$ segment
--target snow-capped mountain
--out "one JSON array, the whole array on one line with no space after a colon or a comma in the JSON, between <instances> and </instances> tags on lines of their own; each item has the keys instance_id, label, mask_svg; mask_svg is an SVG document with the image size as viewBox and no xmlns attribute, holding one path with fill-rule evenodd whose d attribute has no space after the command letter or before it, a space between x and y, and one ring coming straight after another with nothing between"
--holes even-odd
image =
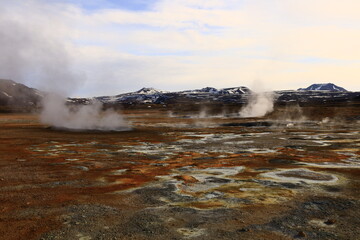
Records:
<instances>
[{"instance_id":1,"label":"snow-capped mountain","mask_svg":"<svg viewBox=\"0 0 360 240\"><path fill-rule=\"evenodd\" d=\"M143 88L139 90L134 93L141 94L150 95L157 94L166 93L166 91L163 91L152 88Z\"/></svg>"},{"instance_id":2,"label":"snow-capped mountain","mask_svg":"<svg viewBox=\"0 0 360 240\"><path fill-rule=\"evenodd\" d=\"M121 94L114 96L109 96L95 97L94 99L102 102L112 104L116 103L135 104L143 103L148 104L159 104L179 102L183 102L189 100L197 102L210 101L237 102L242 102L251 91L251 90L246 87L242 87L226 88L222 89L218 89L211 87L206 87L201 89L189 90L174 92L169 92L153 89L155 88L143 88L137 91L128 93ZM75 99L68 99L73 102L78 100Z\"/></svg>"},{"instance_id":3,"label":"snow-capped mountain","mask_svg":"<svg viewBox=\"0 0 360 240\"><path fill-rule=\"evenodd\" d=\"M69 102L78 103L85 103L89 101L97 100L102 102L111 106L115 106L118 104L129 106L145 104L190 104L209 103L232 104L242 104L247 102L252 92L249 88L243 86L238 87L218 89L211 87L207 87L199 89L174 92L167 92L150 88L143 88L137 91L128 93L121 94L114 96L105 96L88 99L69 99ZM359 98L360 93L356 92L349 92L344 89L333 84L314 84L309 87L297 90L279 91L275 91L275 101L280 104L295 103L303 104L304 103L319 103L345 101L356 98Z\"/></svg>"},{"instance_id":4,"label":"snow-capped mountain","mask_svg":"<svg viewBox=\"0 0 360 240\"><path fill-rule=\"evenodd\" d=\"M277 101L279 103L289 103L293 102L301 104L320 103L332 103L339 102L354 101L352 100L358 101L360 94L359 92L351 92L347 90L332 83L328 83L324 84L313 84L306 88L300 88L296 91L291 90L287 91L276 91Z\"/></svg>"},{"instance_id":5,"label":"snow-capped mountain","mask_svg":"<svg viewBox=\"0 0 360 240\"><path fill-rule=\"evenodd\" d=\"M211 87L207 87L200 89L192 90L188 90L180 92L178 93L189 94L199 94L204 93L221 95L232 94L247 94L251 92L252 91L248 88L243 86L239 87L237 87L229 88L218 89Z\"/></svg>"},{"instance_id":6,"label":"snow-capped mountain","mask_svg":"<svg viewBox=\"0 0 360 240\"><path fill-rule=\"evenodd\" d=\"M347 90L332 83L327 83L325 84L313 84L306 88L300 88L297 90L304 91L333 91L338 92L338 91L342 92L346 92Z\"/></svg>"},{"instance_id":7,"label":"snow-capped mountain","mask_svg":"<svg viewBox=\"0 0 360 240\"><path fill-rule=\"evenodd\" d=\"M168 94L168 92L159 90L152 88L143 88L139 90L134 92L126 93L113 96L108 96L94 97L93 100L96 100L105 103L115 104L116 103L161 103L158 101L162 99L164 95ZM68 100L71 102L75 102L79 101L75 98L72 98Z\"/></svg>"}]
</instances>

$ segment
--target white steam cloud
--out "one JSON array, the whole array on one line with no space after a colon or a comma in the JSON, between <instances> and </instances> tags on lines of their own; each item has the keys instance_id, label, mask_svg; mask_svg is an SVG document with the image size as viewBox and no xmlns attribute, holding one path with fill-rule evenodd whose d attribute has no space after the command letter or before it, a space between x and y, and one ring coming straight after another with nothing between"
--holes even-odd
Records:
<instances>
[{"instance_id":1,"label":"white steam cloud","mask_svg":"<svg viewBox=\"0 0 360 240\"><path fill-rule=\"evenodd\" d=\"M18 7L17 1L9 1L0 8L0 78L12 79L38 88L48 93L43 100L43 110L41 114L41 121L54 127L74 129L78 130L80 129L115 130L128 129L128 125L120 115L114 111L103 111L101 103L97 102L87 105L83 105L70 108L66 103L66 98L85 83L86 76L75 68L75 63L72 56L76 55L75 48L66 40L66 36L70 31L62 21L61 16L52 17L51 13L57 10L49 6L39 4L39 2L30 1L26 3L28 8ZM28 16L30 20L26 19L27 12L31 12L33 16ZM46 12L50 13L45 16L41 15Z\"/></svg>"},{"instance_id":2,"label":"white steam cloud","mask_svg":"<svg viewBox=\"0 0 360 240\"><path fill-rule=\"evenodd\" d=\"M269 113L273 111L274 107L274 96L273 92L266 92L261 89L258 87L264 85L257 81L255 91L250 94L247 105L241 109L239 113L240 117L246 118L251 117L262 117Z\"/></svg>"},{"instance_id":3,"label":"white steam cloud","mask_svg":"<svg viewBox=\"0 0 360 240\"><path fill-rule=\"evenodd\" d=\"M87 105L74 106L70 107L66 105L66 101L62 97L55 95L50 95L44 98L47 103L44 105L43 110L41 116L41 120L43 123L51 125L57 128L65 129L80 130L98 130L102 131L119 130L128 130L129 128L127 124L121 115L117 113L110 109L102 110L102 103L97 101ZM58 113L54 115L54 110L58 111Z\"/></svg>"}]
</instances>

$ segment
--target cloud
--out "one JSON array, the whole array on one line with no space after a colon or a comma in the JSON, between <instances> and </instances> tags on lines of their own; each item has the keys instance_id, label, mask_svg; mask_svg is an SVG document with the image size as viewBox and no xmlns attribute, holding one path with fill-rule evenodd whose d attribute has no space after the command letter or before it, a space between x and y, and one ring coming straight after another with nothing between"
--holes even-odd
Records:
<instances>
[{"instance_id":1,"label":"cloud","mask_svg":"<svg viewBox=\"0 0 360 240\"><path fill-rule=\"evenodd\" d=\"M315 82L333 82L351 90L360 90L359 82L360 73L358 57L360 53L360 16L357 12L360 2L353 0L336 1L332 0L301 1L291 0L277 0L273 1L257 0L228 1L172 0L153 1L145 7L135 9L112 5L107 1L96 1L90 11L82 5L80 0L73 4L69 1L50 1L32 0L4 2L0 3L4 16L13 18L24 28L40 33L55 44L61 43L69 59L67 65L77 72L86 74L87 78L72 95L96 95L115 94L126 91L130 91L146 86L169 90L187 89L206 86L223 87L248 85L256 79L260 79L274 89L289 89L302 87ZM14 80L31 82L27 76L15 76ZM53 55L49 54L46 59L51 59ZM3 70L0 77L6 76ZM63 65L55 62L57 66Z\"/></svg>"},{"instance_id":2,"label":"cloud","mask_svg":"<svg viewBox=\"0 0 360 240\"><path fill-rule=\"evenodd\" d=\"M72 31L62 20L56 12L56 8L51 5L41 5L37 2L31 0L19 5L15 2L4 3L0 11L0 62L1 68L0 70L1 78L7 78L26 83L40 88L47 91L55 91L64 95L68 95L83 81L83 77L78 71L73 68L73 59L69 53L71 45L66 40Z\"/></svg>"}]
</instances>

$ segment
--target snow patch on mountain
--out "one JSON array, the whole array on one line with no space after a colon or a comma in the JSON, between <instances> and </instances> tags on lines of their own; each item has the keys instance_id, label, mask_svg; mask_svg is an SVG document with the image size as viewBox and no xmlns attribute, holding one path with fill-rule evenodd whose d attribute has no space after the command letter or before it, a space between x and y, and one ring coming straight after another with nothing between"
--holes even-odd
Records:
<instances>
[{"instance_id":1,"label":"snow patch on mountain","mask_svg":"<svg viewBox=\"0 0 360 240\"><path fill-rule=\"evenodd\" d=\"M157 94L166 93L166 91L163 91L152 88L143 88L133 93L141 94L150 95Z\"/></svg>"},{"instance_id":2,"label":"snow patch on mountain","mask_svg":"<svg viewBox=\"0 0 360 240\"><path fill-rule=\"evenodd\" d=\"M3 91L1 92L6 96L10 98L14 97L10 95Z\"/></svg>"},{"instance_id":3,"label":"snow patch on mountain","mask_svg":"<svg viewBox=\"0 0 360 240\"><path fill-rule=\"evenodd\" d=\"M241 86L243 87L238 87L228 88L218 89L211 87L206 87L201 89L191 90L187 90L179 93L190 94L202 94L204 93L221 95L234 94L246 94L251 92L249 88L245 87Z\"/></svg>"},{"instance_id":4,"label":"snow patch on mountain","mask_svg":"<svg viewBox=\"0 0 360 240\"><path fill-rule=\"evenodd\" d=\"M235 87L233 88L225 88L220 90L219 93L222 94L246 94L251 92L249 88L245 87Z\"/></svg>"}]
</instances>

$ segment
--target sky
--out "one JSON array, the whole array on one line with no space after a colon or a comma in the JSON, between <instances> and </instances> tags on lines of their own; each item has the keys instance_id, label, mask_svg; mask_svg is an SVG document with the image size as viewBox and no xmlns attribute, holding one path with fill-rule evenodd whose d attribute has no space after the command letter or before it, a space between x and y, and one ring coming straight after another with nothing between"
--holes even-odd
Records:
<instances>
[{"instance_id":1,"label":"sky","mask_svg":"<svg viewBox=\"0 0 360 240\"><path fill-rule=\"evenodd\" d=\"M246 86L253 88L261 87L270 90L295 89L308 86L314 83L326 83L331 82L352 91L360 91L360 1L354 0L169 0L0 0L0 78L12 79L40 89L63 89L64 94L72 96L92 96L111 95L138 90L143 87L153 87L157 89L172 91L200 88L208 86L219 88Z\"/></svg>"}]
</instances>

